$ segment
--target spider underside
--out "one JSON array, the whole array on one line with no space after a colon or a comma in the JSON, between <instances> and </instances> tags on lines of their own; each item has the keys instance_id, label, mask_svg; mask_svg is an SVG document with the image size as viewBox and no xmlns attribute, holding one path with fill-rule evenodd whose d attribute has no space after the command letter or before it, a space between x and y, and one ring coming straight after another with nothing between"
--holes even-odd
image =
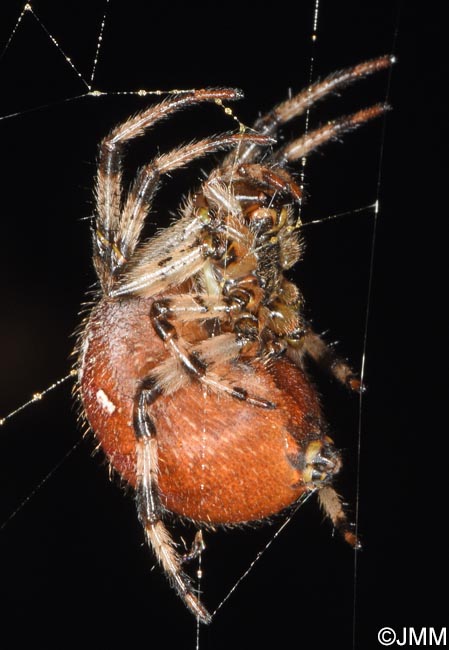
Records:
<instances>
[{"instance_id":1,"label":"spider underside","mask_svg":"<svg viewBox=\"0 0 449 650\"><path fill-rule=\"evenodd\" d=\"M392 58L385 56L333 74L282 103L256 121L252 130L222 134L188 144L158 157L140 169L125 198L122 186L122 160L126 144L175 112L200 103L239 99L241 93L233 89L207 89L179 94L149 108L114 128L100 145L97 179L97 220L93 234L94 264L101 288L101 297L87 318L78 345L79 390L86 418L114 468L134 487L138 514L148 543L179 595L203 624L212 620L182 569L186 557L181 556L164 522L164 513L173 512L204 525L241 523L268 517L298 500L302 495L316 490L324 511L350 544L358 544L331 480L342 464L323 423L318 399L303 366L307 357L329 370L344 385L356 392L361 386L350 367L336 356L304 318L300 290L284 275L301 257L300 221L297 214L302 192L288 167L332 139L383 113L387 107L381 103L338 119L278 147L276 141L277 130L331 92L390 65ZM207 154L224 150L231 150L187 201L178 220L148 241L140 242L141 232L162 176ZM232 460L240 441L262 460L229 493L224 490L241 464ZM201 424L198 413L187 411L204 395L214 425ZM179 446L189 441L193 450L177 450L178 440L167 423L185 415ZM258 496L258 479L269 465L264 483L270 487L270 495ZM230 468L216 458L225 443ZM198 537L190 557L203 549ZM207 474L207 462L214 470Z\"/></svg>"}]
</instances>

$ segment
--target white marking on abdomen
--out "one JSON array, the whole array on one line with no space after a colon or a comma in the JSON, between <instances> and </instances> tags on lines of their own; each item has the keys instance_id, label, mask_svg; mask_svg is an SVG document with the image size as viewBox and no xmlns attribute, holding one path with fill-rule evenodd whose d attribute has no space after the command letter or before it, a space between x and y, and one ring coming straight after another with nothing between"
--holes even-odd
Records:
<instances>
[{"instance_id":1,"label":"white marking on abdomen","mask_svg":"<svg viewBox=\"0 0 449 650\"><path fill-rule=\"evenodd\" d=\"M97 401L99 402L100 406L104 409L110 414L112 414L116 409L116 407L108 397L105 392L101 389L99 389L96 394Z\"/></svg>"}]
</instances>

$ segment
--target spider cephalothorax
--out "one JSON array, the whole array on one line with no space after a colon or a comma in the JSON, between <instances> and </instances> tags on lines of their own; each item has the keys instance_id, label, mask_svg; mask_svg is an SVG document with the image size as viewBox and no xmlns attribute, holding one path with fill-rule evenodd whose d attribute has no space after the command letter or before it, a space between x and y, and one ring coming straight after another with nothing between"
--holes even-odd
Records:
<instances>
[{"instance_id":1,"label":"spider cephalothorax","mask_svg":"<svg viewBox=\"0 0 449 650\"><path fill-rule=\"evenodd\" d=\"M265 519L296 502L304 495L316 490L324 510L349 543L358 545L331 481L342 465L322 417L318 396L304 368L306 356L325 366L349 389L359 390L359 382L349 367L335 355L304 319L300 290L283 275L301 256L300 224L297 208L302 193L288 167L334 137L384 112L385 105L376 105L330 123L276 149L277 129L333 90L391 64L391 57L383 57L333 75L282 103L255 123L254 130L217 136L189 144L153 160L140 170L126 198L122 198L121 167L124 144L173 112L198 103L237 99L241 94L234 89L206 89L181 94L149 108L115 128L101 144L97 184L97 221L94 233L94 263L103 293L86 320L79 344L79 389L86 417L112 467L135 489L138 513L148 541L179 594L203 623L211 620L182 570L183 561L163 521L167 511L203 526L230 525ZM147 242L139 243L140 233L162 175L208 153L226 149L231 150L186 203L178 220Z\"/></svg>"}]
</instances>

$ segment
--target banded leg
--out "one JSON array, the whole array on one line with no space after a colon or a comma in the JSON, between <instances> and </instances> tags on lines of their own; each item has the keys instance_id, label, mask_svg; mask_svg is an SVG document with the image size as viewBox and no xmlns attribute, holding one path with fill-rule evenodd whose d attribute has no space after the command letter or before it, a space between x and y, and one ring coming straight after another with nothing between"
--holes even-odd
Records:
<instances>
[{"instance_id":1,"label":"banded leg","mask_svg":"<svg viewBox=\"0 0 449 650\"><path fill-rule=\"evenodd\" d=\"M147 542L179 595L195 616L203 623L207 624L211 622L211 617L194 592L190 579L182 570L182 558L176 550L173 540L162 519L163 510L158 491L158 444L154 425L148 413L148 407L158 395L158 390L150 382L147 389L144 383L136 397L134 416L134 426L137 438L136 442L137 464L136 503L139 519L144 529Z\"/></svg>"},{"instance_id":2,"label":"banded leg","mask_svg":"<svg viewBox=\"0 0 449 650\"><path fill-rule=\"evenodd\" d=\"M176 294L163 298L158 298L152 311L158 315L170 319L174 319L184 322L190 322L199 320L220 319L218 320L229 319L230 315L239 311L240 306L231 300L221 296L209 296L208 294L190 293L184 294Z\"/></svg>"},{"instance_id":3,"label":"banded leg","mask_svg":"<svg viewBox=\"0 0 449 650\"><path fill-rule=\"evenodd\" d=\"M326 514L332 522L335 528L343 537L347 543L357 550L361 548L361 544L354 530L354 526L348 519L344 509L341 498L332 486L326 486L318 489L318 498L321 506Z\"/></svg>"},{"instance_id":4,"label":"banded leg","mask_svg":"<svg viewBox=\"0 0 449 650\"><path fill-rule=\"evenodd\" d=\"M390 109L387 104L376 104L368 108L362 109L354 113L329 122L291 142L275 151L269 158L269 166L256 163L249 163L239 164L236 170L232 168L226 168L223 177L232 177L233 181L243 179L253 183L258 187L266 188L291 195L294 200L300 201L302 196L302 190L282 166L294 162L308 155L330 141L337 139L342 135L379 116ZM271 169L276 163L275 172Z\"/></svg>"},{"instance_id":5,"label":"banded leg","mask_svg":"<svg viewBox=\"0 0 449 650\"><path fill-rule=\"evenodd\" d=\"M254 130L265 135L275 136L279 128L284 124L302 115L311 106L342 88L380 70L390 67L394 60L392 56L387 55L372 60L366 61L333 74L309 86L293 97L283 102L269 112L258 119L253 126ZM231 154L226 157L223 166L258 161L260 150L256 143L249 143L241 147L237 161Z\"/></svg>"},{"instance_id":6,"label":"banded leg","mask_svg":"<svg viewBox=\"0 0 449 650\"><path fill-rule=\"evenodd\" d=\"M125 258L129 258L133 251L138 240L145 217L150 209L151 203L158 187L161 176L180 168L195 160L208 154L239 145L243 142L257 142L259 146L266 146L275 142L270 137L258 134L223 133L224 134L207 138L178 148L159 156L146 165L140 170L124 204L120 221L117 243Z\"/></svg>"},{"instance_id":7,"label":"banded leg","mask_svg":"<svg viewBox=\"0 0 449 650\"><path fill-rule=\"evenodd\" d=\"M302 192L300 188L288 172L284 169L278 166L274 172L271 166L255 163L246 163L239 166L236 171L232 170L227 174L222 175L226 180L235 182L239 180L243 180L248 182L258 188L265 188L270 190L274 193L279 192L290 195L294 200L299 201L302 196Z\"/></svg>"},{"instance_id":8,"label":"banded leg","mask_svg":"<svg viewBox=\"0 0 449 650\"><path fill-rule=\"evenodd\" d=\"M168 117L172 114L187 107L208 101L236 100L242 97L241 91L234 89L220 89L215 88L189 92L175 96L150 107L127 120L113 129L100 145L98 175L97 179L98 205L98 224L106 237L111 233L115 232L119 229L120 216L122 161L124 145L131 140L142 135L158 122Z\"/></svg>"},{"instance_id":9,"label":"banded leg","mask_svg":"<svg viewBox=\"0 0 449 650\"><path fill-rule=\"evenodd\" d=\"M122 253L118 250L115 238L120 229L122 197L122 160L126 143L133 139L142 135L153 125L181 109L207 101L235 100L241 98L242 94L238 89L217 89L199 90L181 94L152 106L127 120L115 128L111 132L102 142L100 146L97 176L97 209L98 213L96 227L94 235L94 259L96 270L103 288L109 286L112 273L117 265L123 262ZM138 225L136 225L137 231L140 232Z\"/></svg>"},{"instance_id":10,"label":"banded leg","mask_svg":"<svg viewBox=\"0 0 449 650\"><path fill-rule=\"evenodd\" d=\"M233 385L224 378L216 376L209 368L209 362L199 354L197 350L189 350L177 333L176 328L169 320L169 316L164 301L155 301L151 307L150 318L155 331L168 348L186 376L195 379L216 392L222 392L233 398L247 402L258 407L270 409L275 408L275 404L268 400L248 393L243 387ZM243 338L239 339L233 337L232 346L233 353L237 357L240 351L248 341ZM208 349L208 355L213 358L214 339L211 339ZM219 350L221 341L217 341L217 350Z\"/></svg>"},{"instance_id":11,"label":"banded leg","mask_svg":"<svg viewBox=\"0 0 449 650\"><path fill-rule=\"evenodd\" d=\"M355 392L363 392L363 387L360 380L357 375L349 365L337 356L331 346L326 343L320 336L311 330L308 330L302 340L302 346L298 349L292 348L288 349L288 355L297 365L301 365L304 354L306 354L313 359L316 364L333 375L338 381L351 390Z\"/></svg>"},{"instance_id":12,"label":"banded leg","mask_svg":"<svg viewBox=\"0 0 449 650\"><path fill-rule=\"evenodd\" d=\"M120 206L121 199L117 198L117 208L120 212L114 229L107 231L103 226L100 186L98 183L98 203L99 217L96 232L94 236L94 262L105 293L111 294L112 283L123 265L131 258L139 239L143 225L158 187L161 176L182 167L192 161L213 152L235 146L243 140L256 141L261 145L267 145L273 142L271 138L257 134L223 134L186 145L156 158L141 169L129 193L122 210ZM117 188L118 193L121 198L121 189Z\"/></svg>"},{"instance_id":13,"label":"banded leg","mask_svg":"<svg viewBox=\"0 0 449 650\"><path fill-rule=\"evenodd\" d=\"M277 161L282 165L299 159L306 156L328 142L336 139L340 136L377 117L389 110L388 104L376 104L372 106L330 122L304 135L278 150L273 156L272 160Z\"/></svg>"},{"instance_id":14,"label":"banded leg","mask_svg":"<svg viewBox=\"0 0 449 650\"><path fill-rule=\"evenodd\" d=\"M354 531L354 526L348 519L341 498L331 484L335 475L340 471L342 463L340 455L336 450L331 439L327 436L323 438L311 439L304 451L304 455L300 459L300 465L303 479L309 490L317 492L320 505L336 529L343 537L348 544L357 549L362 547Z\"/></svg>"}]
</instances>

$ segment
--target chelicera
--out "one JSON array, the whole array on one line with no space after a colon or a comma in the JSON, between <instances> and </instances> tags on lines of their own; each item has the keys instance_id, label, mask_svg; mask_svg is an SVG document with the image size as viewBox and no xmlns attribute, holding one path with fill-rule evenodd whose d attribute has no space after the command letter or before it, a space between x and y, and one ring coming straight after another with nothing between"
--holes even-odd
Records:
<instances>
[{"instance_id":1,"label":"chelicera","mask_svg":"<svg viewBox=\"0 0 449 650\"><path fill-rule=\"evenodd\" d=\"M181 556L165 522L168 514L192 521L200 528L264 520L296 503L306 494L315 490L325 513L351 546L359 544L332 483L342 464L322 416L319 399L304 365L308 358L325 367L350 390L358 391L361 384L349 366L338 358L304 318L301 291L284 275L301 257L301 224L297 213L302 192L289 167L330 140L385 112L386 106L380 103L329 123L290 142L277 146L277 130L323 97L352 82L390 65L391 57L381 57L331 75L285 101L257 120L252 130L215 136L179 147L152 160L139 171L125 198L122 186L123 148L161 120L202 102L222 102L241 98L235 89L207 89L179 94L147 109L114 128L100 145L97 179L97 216L93 236L93 259L100 286L99 296L84 322L78 345L78 390L85 417L113 469L134 489L138 515L150 547L181 598L203 624L211 620L182 567L185 560L203 548L198 536L192 553ZM163 175L205 155L225 149L230 150L186 202L177 221L148 241L140 242L142 228Z\"/></svg>"}]
</instances>

